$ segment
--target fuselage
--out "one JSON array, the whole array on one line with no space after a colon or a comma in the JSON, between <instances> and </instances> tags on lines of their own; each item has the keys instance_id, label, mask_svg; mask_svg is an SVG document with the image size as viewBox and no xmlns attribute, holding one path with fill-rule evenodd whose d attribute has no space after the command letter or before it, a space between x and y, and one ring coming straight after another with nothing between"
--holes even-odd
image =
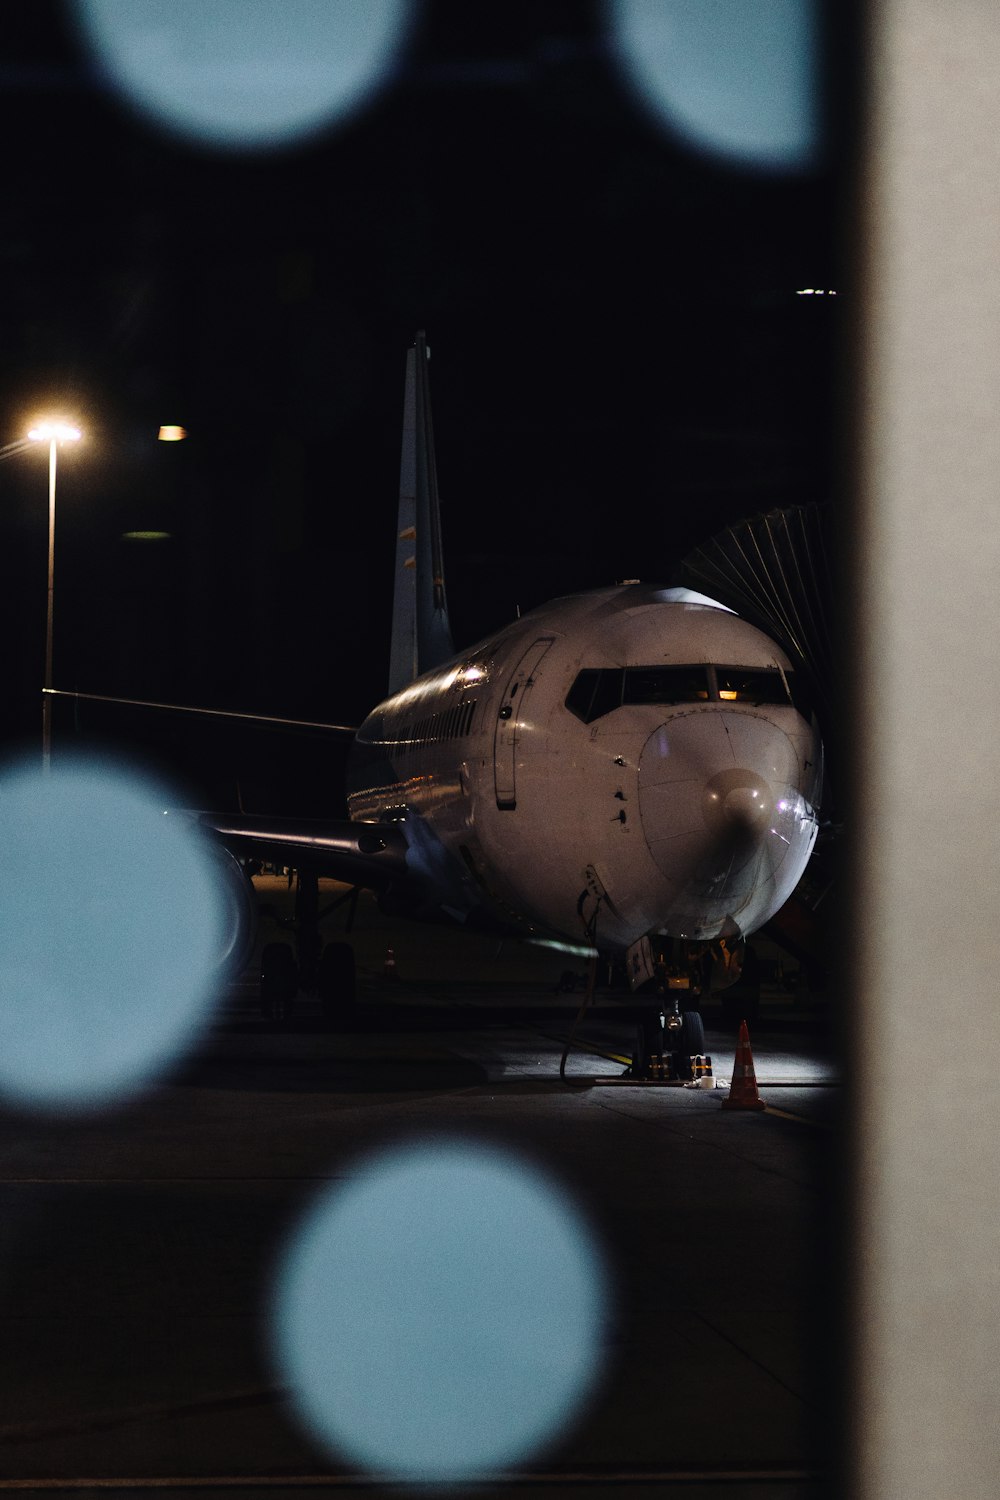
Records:
<instances>
[{"instance_id":1,"label":"fuselage","mask_svg":"<svg viewBox=\"0 0 1000 1500\"><path fill-rule=\"evenodd\" d=\"M633 584L562 598L533 611L382 702L355 736L348 779L348 808L353 821L398 821L409 845L408 864L439 905L460 921L478 913L517 930L623 950L649 933L696 941L747 936L778 910L800 879L815 841L823 755L815 723L801 704L789 660L766 635L724 608L677 591Z\"/></svg>"}]
</instances>

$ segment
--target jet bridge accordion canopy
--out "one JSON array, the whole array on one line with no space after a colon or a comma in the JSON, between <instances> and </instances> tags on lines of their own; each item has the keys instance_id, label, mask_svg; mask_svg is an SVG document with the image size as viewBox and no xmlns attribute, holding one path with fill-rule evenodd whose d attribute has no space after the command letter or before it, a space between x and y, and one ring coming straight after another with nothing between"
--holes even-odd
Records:
<instances>
[{"instance_id":1,"label":"jet bridge accordion canopy","mask_svg":"<svg viewBox=\"0 0 1000 1500\"><path fill-rule=\"evenodd\" d=\"M829 508L815 504L771 511L730 526L686 555L672 583L702 592L726 605L774 638L785 649L797 670L806 674L824 739L833 739L840 678L835 625L835 552Z\"/></svg>"}]
</instances>

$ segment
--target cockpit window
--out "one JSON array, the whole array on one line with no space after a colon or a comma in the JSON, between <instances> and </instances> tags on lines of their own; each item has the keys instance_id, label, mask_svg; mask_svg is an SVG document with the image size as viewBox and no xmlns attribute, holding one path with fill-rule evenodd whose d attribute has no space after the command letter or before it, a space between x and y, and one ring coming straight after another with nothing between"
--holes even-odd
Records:
<instances>
[{"instance_id":1,"label":"cockpit window","mask_svg":"<svg viewBox=\"0 0 1000 1500\"><path fill-rule=\"evenodd\" d=\"M764 704L789 705L793 676L790 671L783 674L775 668L720 667L701 665L682 666L663 665L647 667L581 669L565 700L566 707L585 723L591 723L623 705L654 704L670 705L705 702L737 702L751 705Z\"/></svg>"},{"instance_id":2,"label":"cockpit window","mask_svg":"<svg viewBox=\"0 0 1000 1500\"><path fill-rule=\"evenodd\" d=\"M632 704L671 704L709 701L711 684L705 666L666 666L662 667L638 667L625 669L623 703Z\"/></svg>"},{"instance_id":3,"label":"cockpit window","mask_svg":"<svg viewBox=\"0 0 1000 1500\"><path fill-rule=\"evenodd\" d=\"M753 704L773 704L788 705L790 700L782 674L775 669L753 669L720 666L715 668L719 698L725 702L737 702Z\"/></svg>"},{"instance_id":4,"label":"cockpit window","mask_svg":"<svg viewBox=\"0 0 1000 1500\"><path fill-rule=\"evenodd\" d=\"M623 674L622 669L583 669L578 674L565 701L566 707L585 723L590 723L620 706Z\"/></svg>"},{"instance_id":5,"label":"cockpit window","mask_svg":"<svg viewBox=\"0 0 1000 1500\"><path fill-rule=\"evenodd\" d=\"M566 699L566 707L585 723L590 723L625 704L654 703L671 704L709 701L711 689L707 667L701 666L659 666L626 668L584 669L579 672Z\"/></svg>"}]
</instances>

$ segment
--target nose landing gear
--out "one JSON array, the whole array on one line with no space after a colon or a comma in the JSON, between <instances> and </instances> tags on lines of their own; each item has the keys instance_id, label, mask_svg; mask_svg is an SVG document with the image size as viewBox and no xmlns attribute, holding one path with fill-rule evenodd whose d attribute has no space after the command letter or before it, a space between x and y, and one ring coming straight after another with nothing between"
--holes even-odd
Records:
<instances>
[{"instance_id":1,"label":"nose landing gear","mask_svg":"<svg viewBox=\"0 0 1000 1500\"><path fill-rule=\"evenodd\" d=\"M696 1064L695 1059L705 1059L705 1040L703 1020L696 1004L704 983L704 955L700 947L682 949L669 938L648 949L655 976L647 986L655 989L652 1004L638 1023L634 1053L630 1072L634 1079L689 1080L706 1072L705 1063Z\"/></svg>"},{"instance_id":2,"label":"nose landing gear","mask_svg":"<svg viewBox=\"0 0 1000 1500\"><path fill-rule=\"evenodd\" d=\"M630 1072L633 1078L649 1080L688 1080L694 1077L696 1066L692 1059L705 1057L705 1037L702 1016L697 1010L681 1011L675 998L670 1009L663 1011L658 1005L647 1012L637 1024L635 1044Z\"/></svg>"}]
</instances>

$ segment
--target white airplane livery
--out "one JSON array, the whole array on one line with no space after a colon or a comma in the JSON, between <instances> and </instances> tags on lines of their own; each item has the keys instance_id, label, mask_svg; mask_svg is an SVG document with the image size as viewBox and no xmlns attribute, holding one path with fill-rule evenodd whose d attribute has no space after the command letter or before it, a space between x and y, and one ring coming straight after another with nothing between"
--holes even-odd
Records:
<instances>
[{"instance_id":1,"label":"white airplane livery","mask_svg":"<svg viewBox=\"0 0 1000 1500\"><path fill-rule=\"evenodd\" d=\"M300 966L333 1007L337 987L353 981L353 958L341 943L318 955L315 878L323 874L377 891L388 910L580 945L623 960L633 985L651 974L654 959L692 994L701 989L711 946L728 956L778 911L798 883L814 846L822 781L822 748L815 719L799 691L790 660L762 631L701 594L631 582L557 600L532 611L460 654L453 651L446 602L425 340L421 333L408 354L389 693L355 732L348 767L348 821L303 822L258 816L202 817L202 822L234 857L226 866L233 891L233 951L250 923L249 882L238 859L277 859L300 871ZM295 992L294 959L272 946L262 983L274 993Z\"/></svg>"},{"instance_id":2,"label":"white airplane livery","mask_svg":"<svg viewBox=\"0 0 1000 1500\"><path fill-rule=\"evenodd\" d=\"M348 791L350 816L364 824L396 822L441 903L460 921L483 909L508 926L622 952L649 934L691 941L744 938L771 918L797 885L816 838L821 755L816 733L794 704L790 662L759 630L697 595L632 584L554 601L410 684L379 705L360 727L352 751Z\"/></svg>"}]
</instances>

